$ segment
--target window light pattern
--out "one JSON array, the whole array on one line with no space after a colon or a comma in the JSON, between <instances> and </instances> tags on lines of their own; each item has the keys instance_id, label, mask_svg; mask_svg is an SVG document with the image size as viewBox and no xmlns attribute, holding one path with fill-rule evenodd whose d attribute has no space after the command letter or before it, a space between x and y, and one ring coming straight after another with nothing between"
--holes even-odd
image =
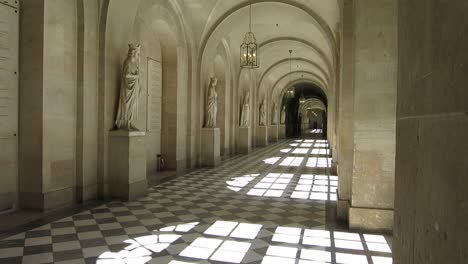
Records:
<instances>
[{"instance_id":1,"label":"window light pattern","mask_svg":"<svg viewBox=\"0 0 468 264\"><path fill-rule=\"evenodd\" d=\"M306 167L311 168L330 168L331 166L332 158L318 157L309 157L306 164Z\"/></svg>"},{"instance_id":2,"label":"window light pattern","mask_svg":"<svg viewBox=\"0 0 468 264\"><path fill-rule=\"evenodd\" d=\"M303 157L285 157L287 158L283 159L279 165L280 166L293 167L297 167L301 166L302 163L304 159Z\"/></svg>"},{"instance_id":3,"label":"window light pattern","mask_svg":"<svg viewBox=\"0 0 468 264\"><path fill-rule=\"evenodd\" d=\"M329 149L321 148L314 148L313 150L312 148L311 154L314 155L327 155L328 157L329 153Z\"/></svg>"},{"instance_id":4,"label":"window light pattern","mask_svg":"<svg viewBox=\"0 0 468 264\"><path fill-rule=\"evenodd\" d=\"M226 237L254 240L263 226L259 224L253 224L224 221L217 221L204 232L205 235L216 236L216 238L209 238L201 237L197 238L186 248L179 254L180 256L198 259L211 260L232 263L241 263L244 257L252 244L250 242L238 241L233 241L221 239Z\"/></svg>"},{"instance_id":5,"label":"window light pattern","mask_svg":"<svg viewBox=\"0 0 468 264\"><path fill-rule=\"evenodd\" d=\"M226 241L216 238L208 238L198 237L187 247L179 254L181 256L198 259L211 260L232 263L241 263L242 260L252 244L248 242Z\"/></svg>"},{"instance_id":6,"label":"window light pattern","mask_svg":"<svg viewBox=\"0 0 468 264\"><path fill-rule=\"evenodd\" d=\"M260 230L263 225L257 224L242 223L227 221L217 221L207 229L203 234L210 235L238 238L247 239L255 239Z\"/></svg>"},{"instance_id":7,"label":"window light pattern","mask_svg":"<svg viewBox=\"0 0 468 264\"><path fill-rule=\"evenodd\" d=\"M337 197L336 192L338 185L338 177L325 175L303 174L296 176L294 174L286 173L269 173L258 182L254 184L254 180L258 178L259 174L251 174L244 176L234 178L226 182L228 189L237 192L247 189L246 194L250 196L277 197L289 197L295 199L306 199L324 201L336 201ZM292 185L291 182L294 178L298 179Z\"/></svg>"},{"instance_id":8,"label":"window light pattern","mask_svg":"<svg viewBox=\"0 0 468 264\"><path fill-rule=\"evenodd\" d=\"M309 150L309 148L297 148L295 149L294 149L292 153L295 154L308 154Z\"/></svg>"},{"instance_id":9,"label":"window light pattern","mask_svg":"<svg viewBox=\"0 0 468 264\"><path fill-rule=\"evenodd\" d=\"M138 263L146 263L151 260L154 253L160 253L181 237L183 233L187 233L200 223L194 222L192 223L182 224L175 226L171 226L160 229L158 233L134 238L123 241L127 246L118 252L105 252L99 256L95 263L99 264L115 264Z\"/></svg>"},{"instance_id":10,"label":"window light pattern","mask_svg":"<svg viewBox=\"0 0 468 264\"><path fill-rule=\"evenodd\" d=\"M271 157L273 158L269 158L262 161L266 163L266 164L270 164L273 165L277 163L281 158L282 157Z\"/></svg>"},{"instance_id":11,"label":"window light pattern","mask_svg":"<svg viewBox=\"0 0 468 264\"><path fill-rule=\"evenodd\" d=\"M299 227L277 226L271 240L276 244L269 245L263 258L261 264L371 264L392 264L391 250L384 236L367 234L311 229L306 229ZM229 221L216 221L199 236L192 239L190 245L180 250L178 255L188 260L170 260L168 264L195 264L201 260L210 261L218 261L224 263L241 263L252 248L252 244L262 229L262 225ZM98 257L96 263L101 264L113 263L130 264L149 263L153 257L169 247L176 241L193 229L199 222L195 222L162 228L153 234L123 241L129 245L118 252L105 252Z\"/></svg>"},{"instance_id":12,"label":"window light pattern","mask_svg":"<svg viewBox=\"0 0 468 264\"><path fill-rule=\"evenodd\" d=\"M270 264L274 263L289 264L287 263L295 264L297 259L299 264L325 264L329 263L346 264L369 264L367 257L369 254L374 264L392 264L391 252L390 248L384 237L380 235L372 235L353 233L332 231L308 229L304 229L296 227L281 227L277 227L272 239L273 242L284 243L279 246L274 245L270 245L261 264ZM296 245L302 245L301 249ZM366 246L369 252L366 253ZM377 246L372 243L380 244Z\"/></svg>"},{"instance_id":13,"label":"window light pattern","mask_svg":"<svg viewBox=\"0 0 468 264\"><path fill-rule=\"evenodd\" d=\"M289 174L269 173L248 192L247 191L247 195L253 196L276 197L281 197L293 177L293 174Z\"/></svg>"},{"instance_id":14,"label":"window light pattern","mask_svg":"<svg viewBox=\"0 0 468 264\"><path fill-rule=\"evenodd\" d=\"M294 143L288 145L292 147L293 148L289 148L281 149L280 152L285 153L300 154L323 155L329 156L330 153L328 147L328 141L326 140L295 140Z\"/></svg>"},{"instance_id":15,"label":"window light pattern","mask_svg":"<svg viewBox=\"0 0 468 264\"><path fill-rule=\"evenodd\" d=\"M261 174L251 174L245 176L233 178L230 180L226 181L228 188L229 189L233 191L238 192L244 187L246 186L258 176Z\"/></svg>"},{"instance_id":16,"label":"window light pattern","mask_svg":"<svg viewBox=\"0 0 468 264\"><path fill-rule=\"evenodd\" d=\"M328 200L332 201L336 201L337 199L336 191L338 186L338 176L316 175L308 174L304 174L300 176L298 183L295 188L290 198L304 199L319 200L327 201Z\"/></svg>"},{"instance_id":17,"label":"window light pattern","mask_svg":"<svg viewBox=\"0 0 468 264\"><path fill-rule=\"evenodd\" d=\"M312 134L322 134L323 133L323 129L313 129L312 131L311 129L309 133Z\"/></svg>"}]
</instances>

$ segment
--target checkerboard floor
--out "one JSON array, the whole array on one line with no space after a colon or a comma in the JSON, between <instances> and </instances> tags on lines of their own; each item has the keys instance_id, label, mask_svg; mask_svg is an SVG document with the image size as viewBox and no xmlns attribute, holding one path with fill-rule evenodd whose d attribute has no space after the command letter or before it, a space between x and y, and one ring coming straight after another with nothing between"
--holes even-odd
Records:
<instances>
[{"instance_id":1,"label":"checkerboard floor","mask_svg":"<svg viewBox=\"0 0 468 264\"><path fill-rule=\"evenodd\" d=\"M339 228L331 216L336 199L337 177L329 174L330 159L328 155L328 142L319 140L287 140L256 151L249 155L237 156L226 160L217 168L203 168L160 185L150 187L147 196L132 202L112 202L9 237L0 241L0 263L100 263L126 263L130 264L147 263L174 264L207 263L276 263L280 264L359 263L380 264L391 263L391 238L385 236L350 232Z\"/></svg>"}]
</instances>

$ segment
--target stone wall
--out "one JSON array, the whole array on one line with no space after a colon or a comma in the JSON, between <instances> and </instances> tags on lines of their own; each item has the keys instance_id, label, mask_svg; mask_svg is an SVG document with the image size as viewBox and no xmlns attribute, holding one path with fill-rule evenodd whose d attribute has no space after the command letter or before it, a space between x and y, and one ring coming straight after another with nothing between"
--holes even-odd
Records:
<instances>
[{"instance_id":1,"label":"stone wall","mask_svg":"<svg viewBox=\"0 0 468 264\"><path fill-rule=\"evenodd\" d=\"M399 5L399 62L396 158L394 256L394 263L398 264L429 263L468 263L468 162L468 116L467 91L468 74L468 25L466 21L468 10L468 2L464 0L441 1L429 0L400 0Z\"/></svg>"},{"instance_id":2,"label":"stone wall","mask_svg":"<svg viewBox=\"0 0 468 264\"><path fill-rule=\"evenodd\" d=\"M18 187L18 108L19 97L18 74L19 71L18 66L19 55L18 51L19 37L19 12L17 2L10 0L0 3L0 105L0 185L0 212L13 209L17 207Z\"/></svg>"},{"instance_id":3,"label":"stone wall","mask_svg":"<svg viewBox=\"0 0 468 264\"><path fill-rule=\"evenodd\" d=\"M354 2L354 108L353 112L354 160L352 183L351 209L349 215L350 227L359 229L392 230L394 191L395 131L396 101L397 31L397 6L395 0L384 0L380 1L368 0L359 0Z\"/></svg>"}]
</instances>

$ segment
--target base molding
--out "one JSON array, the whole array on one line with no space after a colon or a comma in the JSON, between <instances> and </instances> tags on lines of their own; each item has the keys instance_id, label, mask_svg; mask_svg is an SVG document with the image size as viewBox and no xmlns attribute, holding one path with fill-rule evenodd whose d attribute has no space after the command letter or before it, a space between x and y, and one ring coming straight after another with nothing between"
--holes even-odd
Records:
<instances>
[{"instance_id":1,"label":"base molding","mask_svg":"<svg viewBox=\"0 0 468 264\"><path fill-rule=\"evenodd\" d=\"M148 184L146 179L140 181L134 182L127 184L116 184L112 185L112 189L113 197L125 201L130 201L135 200L146 195L147 193Z\"/></svg>"},{"instance_id":2,"label":"base molding","mask_svg":"<svg viewBox=\"0 0 468 264\"><path fill-rule=\"evenodd\" d=\"M393 231L393 226L394 210L389 209L365 208L351 207L349 209L349 228L353 230L390 233Z\"/></svg>"},{"instance_id":3,"label":"base molding","mask_svg":"<svg viewBox=\"0 0 468 264\"><path fill-rule=\"evenodd\" d=\"M337 204L337 216L338 220L348 222L349 220L349 215L350 201L348 200L343 200L339 198L338 197Z\"/></svg>"},{"instance_id":4,"label":"base molding","mask_svg":"<svg viewBox=\"0 0 468 264\"><path fill-rule=\"evenodd\" d=\"M98 197L98 185L96 184L89 184L91 185L81 186L77 186L77 195L76 195L78 203L79 202L84 202L92 200L96 200Z\"/></svg>"},{"instance_id":5,"label":"base molding","mask_svg":"<svg viewBox=\"0 0 468 264\"><path fill-rule=\"evenodd\" d=\"M257 129L257 141L256 139L257 146L262 147L266 147L268 144L268 134L269 130L267 126L259 126Z\"/></svg>"},{"instance_id":6,"label":"base molding","mask_svg":"<svg viewBox=\"0 0 468 264\"><path fill-rule=\"evenodd\" d=\"M33 192L20 192L19 197L20 209L26 209L46 211L57 209L74 205L76 202L75 191L74 187L67 187L62 189L50 191L45 193Z\"/></svg>"},{"instance_id":7,"label":"base molding","mask_svg":"<svg viewBox=\"0 0 468 264\"><path fill-rule=\"evenodd\" d=\"M239 127L239 133L238 148L238 152L241 154L248 154L251 152L252 146L252 132L250 127Z\"/></svg>"}]
</instances>

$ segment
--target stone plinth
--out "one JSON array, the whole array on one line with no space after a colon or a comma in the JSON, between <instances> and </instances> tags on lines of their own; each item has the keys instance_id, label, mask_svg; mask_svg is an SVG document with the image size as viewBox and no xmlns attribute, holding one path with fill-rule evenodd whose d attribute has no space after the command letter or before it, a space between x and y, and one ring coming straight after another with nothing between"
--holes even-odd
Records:
<instances>
[{"instance_id":1,"label":"stone plinth","mask_svg":"<svg viewBox=\"0 0 468 264\"><path fill-rule=\"evenodd\" d=\"M278 130L278 125L271 125L269 129L269 141L272 142L278 142L279 135Z\"/></svg>"},{"instance_id":2,"label":"stone plinth","mask_svg":"<svg viewBox=\"0 0 468 264\"><path fill-rule=\"evenodd\" d=\"M279 139L285 139L286 137L286 126L284 125L279 125L278 131L278 135Z\"/></svg>"},{"instance_id":3,"label":"stone plinth","mask_svg":"<svg viewBox=\"0 0 468 264\"><path fill-rule=\"evenodd\" d=\"M251 141L252 135L251 128L249 127L239 127L239 133L238 150L240 154L249 154L251 150L251 145L252 139Z\"/></svg>"},{"instance_id":4,"label":"stone plinth","mask_svg":"<svg viewBox=\"0 0 468 264\"><path fill-rule=\"evenodd\" d=\"M393 228L394 214L392 209L383 209L367 208L363 208L349 207L349 228L353 230L377 232L382 232L391 233Z\"/></svg>"},{"instance_id":5,"label":"stone plinth","mask_svg":"<svg viewBox=\"0 0 468 264\"><path fill-rule=\"evenodd\" d=\"M257 129L256 142L258 147L264 147L268 145L268 127L264 126L259 126Z\"/></svg>"},{"instance_id":6,"label":"stone plinth","mask_svg":"<svg viewBox=\"0 0 468 264\"><path fill-rule=\"evenodd\" d=\"M109 178L110 191L112 198L127 200L133 200L145 195L147 191L146 166L145 132L139 131L116 130L109 133L109 170L110 180Z\"/></svg>"},{"instance_id":7,"label":"stone plinth","mask_svg":"<svg viewBox=\"0 0 468 264\"><path fill-rule=\"evenodd\" d=\"M220 128L202 128L202 144L201 148L202 154L202 166L206 166L214 167L220 164Z\"/></svg>"}]
</instances>

